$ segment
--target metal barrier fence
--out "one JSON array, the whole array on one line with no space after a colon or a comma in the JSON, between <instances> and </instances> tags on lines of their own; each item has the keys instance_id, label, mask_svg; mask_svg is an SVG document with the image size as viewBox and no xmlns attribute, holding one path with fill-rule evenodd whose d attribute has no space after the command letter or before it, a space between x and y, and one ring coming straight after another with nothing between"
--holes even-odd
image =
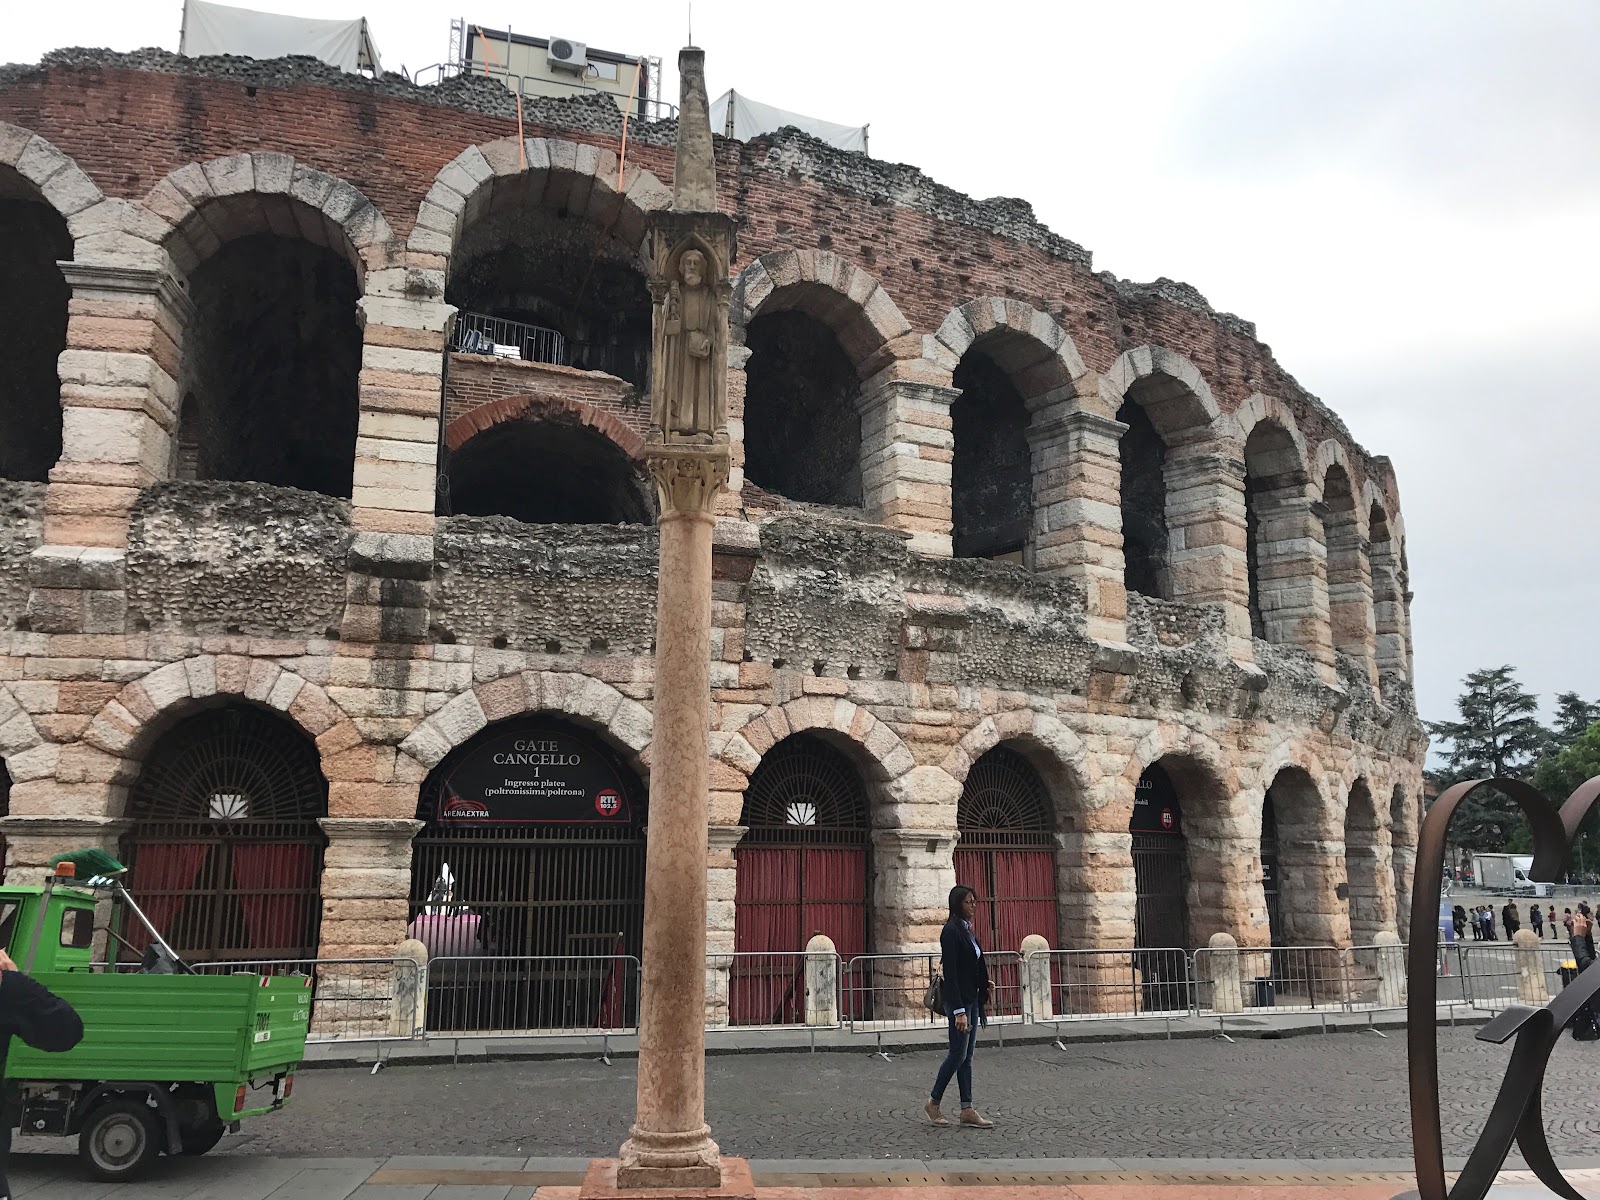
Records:
<instances>
[{"instance_id":1,"label":"metal barrier fence","mask_svg":"<svg viewBox=\"0 0 1600 1200\"><path fill-rule=\"evenodd\" d=\"M1472 1011L1497 1012L1513 1004L1540 1006L1561 990L1576 974L1575 959L1570 945L1565 942L1546 941L1528 949L1504 942L1458 943L1455 947L1467 1005Z\"/></svg>"},{"instance_id":2,"label":"metal barrier fence","mask_svg":"<svg viewBox=\"0 0 1600 1200\"><path fill-rule=\"evenodd\" d=\"M247 960L191 964L196 973L211 975L240 973L309 976L311 996L311 1017L307 1043L354 1041L375 1042L415 1039L424 1032L421 972L415 959L402 957L390 959L353 959Z\"/></svg>"},{"instance_id":3,"label":"metal barrier fence","mask_svg":"<svg viewBox=\"0 0 1600 1200\"><path fill-rule=\"evenodd\" d=\"M876 1036L879 1056L888 1057L882 1046L882 1034L902 1030L944 1029L946 1020L923 1005L934 975L939 972L939 952L854 956L843 967L840 1004L850 1033ZM1022 983L1022 956L1017 952L988 952L984 954L991 981L990 1023L995 1025L1002 1045L1004 1024L1024 1021L1026 1014Z\"/></svg>"},{"instance_id":4,"label":"metal barrier fence","mask_svg":"<svg viewBox=\"0 0 1600 1200\"><path fill-rule=\"evenodd\" d=\"M494 355L497 346L515 346L522 361L567 365L570 360L564 336L557 330L471 312L461 312L456 316L449 347L454 351Z\"/></svg>"},{"instance_id":5,"label":"metal barrier fence","mask_svg":"<svg viewBox=\"0 0 1600 1200\"><path fill-rule=\"evenodd\" d=\"M435 958L429 962L426 991L426 1028L429 1033L459 1038L488 1037L549 1037L632 1032L637 1026L640 985L640 960L629 955L594 955L590 956L484 956Z\"/></svg>"},{"instance_id":6,"label":"metal barrier fence","mask_svg":"<svg viewBox=\"0 0 1600 1200\"><path fill-rule=\"evenodd\" d=\"M838 954L797 952L716 952L707 956L707 1030L774 1028L832 1029L841 1026L840 983L842 972Z\"/></svg>"},{"instance_id":7,"label":"metal barrier fence","mask_svg":"<svg viewBox=\"0 0 1600 1200\"><path fill-rule=\"evenodd\" d=\"M1033 1023L1056 1025L1085 1021L1162 1018L1169 1022L1174 1016L1187 1017L1195 1010L1193 967L1187 951L1173 947L1163 948L1040 951L1029 955L1023 973L1028 980L1029 1018Z\"/></svg>"}]
</instances>

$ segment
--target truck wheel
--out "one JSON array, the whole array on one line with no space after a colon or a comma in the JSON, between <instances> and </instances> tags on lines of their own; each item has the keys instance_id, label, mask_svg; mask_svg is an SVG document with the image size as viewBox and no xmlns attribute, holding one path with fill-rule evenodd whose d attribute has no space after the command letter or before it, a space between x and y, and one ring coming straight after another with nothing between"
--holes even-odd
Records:
<instances>
[{"instance_id":1,"label":"truck wheel","mask_svg":"<svg viewBox=\"0 0 1600 1200\"><path fill-rule=\"evenodd\" d=\"M226 1124L218 1120L203 1126L179 1128L182 1141L181 1155L198 1157L205 1154L217 1145L226 1131Z\"/></svg>"},{"instance_id":2,"label":"truck wheel","mask_svg":"<svg viewBox=\"0 0 1600 1200\"><path fill-rule=\"evenodd\" d=\"M94 1177L102 1181L115 1182L133 1178L158 1156L160 1139L156 1115L143 1100L113 1100L95 1108L85 1121L79 1136L79 1157Z\"/></svg>"}]
</instances>

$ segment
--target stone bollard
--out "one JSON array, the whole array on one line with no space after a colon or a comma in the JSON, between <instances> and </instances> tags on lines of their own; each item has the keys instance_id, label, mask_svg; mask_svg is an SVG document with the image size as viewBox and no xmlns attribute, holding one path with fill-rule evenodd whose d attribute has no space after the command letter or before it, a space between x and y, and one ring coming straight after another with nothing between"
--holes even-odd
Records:
<instances>
[{"instance_id":1,"label":"stone bollard","mask_svg":"<svg viewBox=\"0 0 1600 1200\"><path fill-rule=\"evenodd\" d=\"M410 1037L419 1035L425 1030L426 1016L428 965L428 949L420 940L408 938L400 942L395 952L393 996L389 1035L393 1037ZM408 961L415 963L415 969L408 965Z\"/></svg>"},{"instance_id":2,"label":"stone bollard","mask_svg":"<svg viewBox=\"0 0 1600 1200\"><path fill-rule=\"evenodd\" d=\"M1539 939L1531 929L1518 929L1512 936L1517 966L1518 1003L1537 1006L1545 1004L1550 999L1542 965Z\"/></svg>"},{"instance_id":3,"label":"stone bollard","mask_svg":"<svg viewBox=\"0 0 1600 1200\"><path fill-rule=\"evenodd\" d=\"M1026 1002L1029 1023L1049 1022L1053 1019L1053 998L1051 984L1051 963L1049 955L1050 945L1042 935L1029 934L1021 942L1023 992Z\"/></svg>"},{"instance_id":4,"label":"stone bollard","mask_svg":"<svg viewBox=\"0 0 1600 1200\"><path fill-rule=\"evenodd\" d=\"M1239 1013L1244 1007L1240 965L1240 955L1236 939L1226 932L1218 932L1211 937L1208 944L1209 953L1205 956L1211 985L1211 1008L1214 1013Z\"/></svg>"},{"instance_id":5,"label":"stone bollard","mask_svg":"<svg viewBox=\"0 0 1600 1200\"><path fill-rule=\"evenodd\" d=\"M805 1021L808 1026L836 1026L839 1022L838 958L834 942L820 931L812 937L806 946L805 981Z\"/></svg>"},{"instance_id":6,"label":"stone bollard","mask_svg":"<svg viewBox=\"0 0 1600 1200\"><path fill-rule=\"evenodd\" d=\"M1405 949L1396 933L1385 930L1377 933L1373 940L1376 956L1376 967L1378 978L1378 1006L1382 1008L1399 1008L1406 1004L1406 976Z\"/></svg>"}]
</instances>

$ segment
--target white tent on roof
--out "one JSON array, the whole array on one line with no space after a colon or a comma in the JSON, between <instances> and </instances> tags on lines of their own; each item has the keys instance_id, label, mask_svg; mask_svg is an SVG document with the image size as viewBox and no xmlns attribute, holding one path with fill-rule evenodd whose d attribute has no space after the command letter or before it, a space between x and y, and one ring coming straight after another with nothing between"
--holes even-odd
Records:
<instances>
[{"instance_id":1,"label":"white tent on roof","mask_svg":"<svg viewBox=\"0 0 1600 1200\"><path fill-rule=\"evenodd\" d=\"M349 72L370 68L376 75L381 69L377 50L364 17L342 20L315 19L260 12L197 0L185 0L179 54L188 56L237 55L263 59L305 54Z\"/></svg>"},{"instance_id":2,"label":"white tent on roof","mask_svg":"<svg viewBox=\"0 0 1600 1200\"><path fill-rule=\"evenodd\" d=\"M848 126L820 120L755 101L730 89L711 104L710 122L713 132L744 141L789 126L793 126L839 149L866 153L868 148L868 126Z\"/></svg>"}]
</instances>

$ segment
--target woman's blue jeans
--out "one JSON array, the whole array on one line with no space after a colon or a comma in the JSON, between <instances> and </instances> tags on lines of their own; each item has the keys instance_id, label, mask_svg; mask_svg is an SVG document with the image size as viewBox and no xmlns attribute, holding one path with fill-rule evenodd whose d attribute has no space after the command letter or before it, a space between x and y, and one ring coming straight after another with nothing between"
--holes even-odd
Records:
<instances>
[{"instance_id":1,"label":"woman's blue jeans","mask_svg":"<svg viewBox=\"0 0 1600 1200\"><path fill-rule=\"evenodd\" d=\"M967 1013L968 1027L965 1031L958 1030L954 1016L947 1017L949 1036L949 1050L938 1071L931 1095L935 1104L939 1104L953 1075L957 1079L962 1108L972 1108L973 1096L971 1067L979 1022L977 1009L969 1009Z\"/></svg>"}]
</instances>

